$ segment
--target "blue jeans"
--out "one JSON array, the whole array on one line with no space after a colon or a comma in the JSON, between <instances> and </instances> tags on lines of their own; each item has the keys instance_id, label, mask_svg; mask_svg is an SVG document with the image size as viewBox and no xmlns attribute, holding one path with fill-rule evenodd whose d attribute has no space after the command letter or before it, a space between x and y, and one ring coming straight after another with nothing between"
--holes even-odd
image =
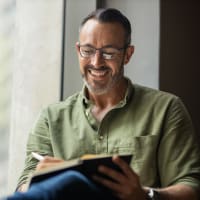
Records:
<instances>
[{"instance_id":1,"label":"blue jeans","mask_svg":"<svg viewBox=\"0 0 200 200\"><path fill-rule=\"evenodd\" d=\"M15 192L12 196L5 198L5 200L70 200L70 199L74 200L78 199L97 200L116 200L116 198L107 190L100 186L96 184L91 180L82 174L76 171L67 171L55 176L47 179L38 183L33 184L27 192L23 193L19 192Z\"/></svg>"}]
</instances>

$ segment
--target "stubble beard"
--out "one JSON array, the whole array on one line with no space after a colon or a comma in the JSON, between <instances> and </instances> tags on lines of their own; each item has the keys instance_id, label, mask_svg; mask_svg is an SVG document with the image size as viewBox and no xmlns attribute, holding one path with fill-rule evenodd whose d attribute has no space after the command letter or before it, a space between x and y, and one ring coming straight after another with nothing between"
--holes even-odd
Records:
<instances>
[{"instance_id":1,"label":"stubble beard","mask_svg":"<svg viewBox=\"0 0 200 200\"><path fill-rule=\"evenodd\" d=\"M82 76L84 83L89 91L90 92L97 95L101 95L106 93L110 91L112 88L118 84L124 75L124 67L125 66L121 65L119 72L113 76L110 77L108 83L106 85L101 83L97 80L98 81L94 80L93 80L91 84L89 81L88 82L85 75L83 73Z\"/></svg>"}]
</instances>

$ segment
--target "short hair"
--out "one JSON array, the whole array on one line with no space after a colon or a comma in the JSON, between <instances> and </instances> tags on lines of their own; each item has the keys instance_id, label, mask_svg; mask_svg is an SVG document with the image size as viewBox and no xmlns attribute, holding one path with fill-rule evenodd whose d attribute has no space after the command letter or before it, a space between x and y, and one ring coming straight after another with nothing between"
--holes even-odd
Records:
<instances>
[{"instance_id":1,"label":"short hair","mask_svg":"<svg viewBox=\"0 0 200 200\"><path fill-rule=\"evenodd\" d=\"M110 23L115 22L121 24L124 29L125 33L125 45L129 45L131 42L131 35L132 29L131 31L131 26L130 22L126 16L122 14L119 10L112 8L101 8L92 12L86 17L82 20L79 30L81 30L81 29L87 21L91 19L95 19L99 21L100 22L106 23Z\"/></svg>"}]
</instances>

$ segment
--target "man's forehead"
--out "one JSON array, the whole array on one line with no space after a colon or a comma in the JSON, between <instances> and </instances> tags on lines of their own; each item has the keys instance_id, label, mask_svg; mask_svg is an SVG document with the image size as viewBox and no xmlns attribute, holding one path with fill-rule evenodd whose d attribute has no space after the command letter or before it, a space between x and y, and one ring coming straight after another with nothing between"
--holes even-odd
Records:
<instances>
[{"instance_id":1,"label":"man's forehead","mask_svg":"<svg viewBox=\"0 0 200 200\"><path fill-rule=\"evenodd\" d=\"M122 25L118 22L103 22L96 19L90 19L81 27L80 32L85 31L89 32L92 29L97 28L101 28L105 30L106 29L117 29L121 30L120 29L124 31L124 29Z\"/></svg>"}]
</instances>

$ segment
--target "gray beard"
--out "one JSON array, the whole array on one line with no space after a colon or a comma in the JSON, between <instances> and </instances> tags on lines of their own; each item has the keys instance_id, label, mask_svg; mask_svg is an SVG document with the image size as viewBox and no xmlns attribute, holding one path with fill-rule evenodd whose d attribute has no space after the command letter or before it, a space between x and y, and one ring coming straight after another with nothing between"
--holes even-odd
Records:
<instances>
[{"instance_id":1,"label":"gray beard","mask_svg":"<svg viewBox=\"0 0 200 200\"><path fill-rule=\"evenodd\" d=\"M104 87L95 88L90 85L86 80L84 76L85 75L82 75L84 83L89 91L90 92L97 95L101 95L106 93L111 89L117 84L118 84L120 79L124 76L124 66L122 66L118 74L113 77L112 81L108 83L109 84Z\"/></svg>"}]
</instances>

